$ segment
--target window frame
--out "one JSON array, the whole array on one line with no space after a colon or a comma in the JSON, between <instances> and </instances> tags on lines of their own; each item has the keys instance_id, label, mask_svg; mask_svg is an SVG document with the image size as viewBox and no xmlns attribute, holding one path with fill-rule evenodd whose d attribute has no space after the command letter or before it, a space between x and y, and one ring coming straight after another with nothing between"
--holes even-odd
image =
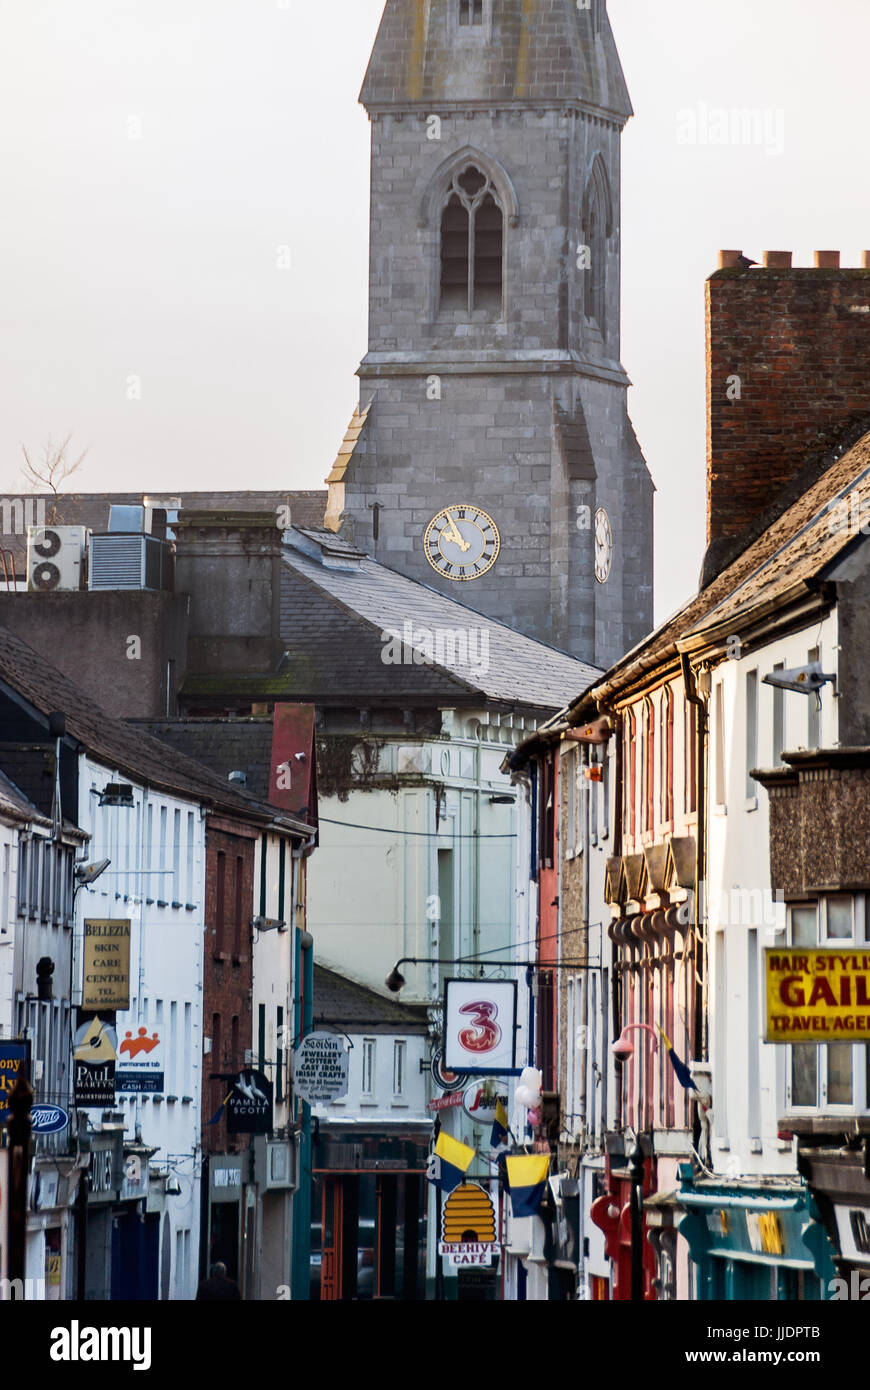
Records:
<instances>
[{"instance_id":1,"label":"window frame","mask_svg":"<svg viewBox=\"0 0 870 1390\"><path fill-rule=\"evenodd\" d=\"M374 1103L376 1096L376 1067L377 1063L376 1050L376 1037L363 1037L361 1045L361 1073L360 1092L361 1100L370 1103Z\"/></svg>"},{"instance_id":2,"label":"window frame","mask_svg":"<svg viewBox=\"0 0 870 1390\"><path fill-rule=\"evenodd\" d=\"M447 186L439 202L437 215L438 241L437 310L439 315L462 315L470 322L479 314L485 314L488 319L504 319L505 302L507 235L508 216L503 195L492 175L472 154L469 158L451 172ZM488 288L477 282L478 239L477 217L487 204L489 198L499 214L501 250L498 304L476 303L477 297ZM466 306L445 301L445 289L456 288L445 285L445 217L456 198L465 214L467 232L466 279ZM474 169L484 181L482 186L472 194L462 187L461 180Z\"/></svg>"}]
</instances>

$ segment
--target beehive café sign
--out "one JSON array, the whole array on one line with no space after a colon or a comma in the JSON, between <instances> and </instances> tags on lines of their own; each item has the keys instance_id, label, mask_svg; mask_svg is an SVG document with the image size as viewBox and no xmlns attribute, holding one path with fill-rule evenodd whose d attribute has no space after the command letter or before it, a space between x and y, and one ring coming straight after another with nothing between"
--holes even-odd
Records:
<instances>
[{"instance_id":1,"label":"beehive caf\u00e9 sign","mask_svg":"<svg viewBox=\"0 0 870 1390\"><path fill-rule=\"evenodd\" d=\"M765 1041L777 1043L815 1043L835 1041L870 1041L870 950L853 949L768 948L765 952L767 1014Z\"/></svg>"}]
</instances>

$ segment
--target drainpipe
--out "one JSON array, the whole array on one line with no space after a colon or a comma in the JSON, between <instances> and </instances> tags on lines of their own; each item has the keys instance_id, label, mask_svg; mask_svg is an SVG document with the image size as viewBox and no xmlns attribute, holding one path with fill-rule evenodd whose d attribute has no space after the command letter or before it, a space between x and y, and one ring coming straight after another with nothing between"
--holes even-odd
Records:
<instances>
[{"instance_id":1,"label":"drainpipe","mask_svg":"<svg viewBox=\"0 0 870 1390\"><path fill-rule=\"evenodd\" d=\"M682 676L687 700L697 709L696 732L696 783L695 790L698 846L696 859L695 898L696 929L695 936L695 1041L700 1060L708 1058L708 999L707 944L706 931L700 919L706 912L706 896L703 887L706 882L707 844L706 781L705 775L708 727L707 701L698 694L695 676L686 653L680 653L680 659Z\"/></svg>"}]
</instances>

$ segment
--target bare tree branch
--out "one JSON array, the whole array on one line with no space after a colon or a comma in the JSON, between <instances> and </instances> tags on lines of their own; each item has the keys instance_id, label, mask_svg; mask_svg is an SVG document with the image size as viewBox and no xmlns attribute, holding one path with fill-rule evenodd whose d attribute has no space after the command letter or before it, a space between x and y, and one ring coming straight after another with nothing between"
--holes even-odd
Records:
<instances>
[{"instance_id":1,"label":"bare tree branch","mask_svg":"<svg viewBox=\"0 0 870 1390\"><path fill-rule=\"evenodd\" d=\"M50 523L57 523L57 498L64 483L81 465L88 453L86 448L75 461L69 452L72 434L56 445L50 436L45 444L38 459L22 443L22 451L25 462L19 467L30 492L49 491L55 499L48 519Z\"/></svg>"}]
</instances>

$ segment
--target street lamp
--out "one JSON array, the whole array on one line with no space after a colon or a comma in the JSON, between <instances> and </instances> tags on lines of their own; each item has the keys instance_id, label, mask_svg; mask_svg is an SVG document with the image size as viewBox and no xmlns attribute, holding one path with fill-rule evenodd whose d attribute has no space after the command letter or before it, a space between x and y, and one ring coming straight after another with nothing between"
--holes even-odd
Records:
<instances>
[{"instance_id":1,"label":"street lamp","mask_svg":"<svg viewBox=\"0 0 870 1390\"><path fill-rule=\"evenodd\" d=\"M598 962L564 960L549 962L518 960L485 960L472 957L448 958L421 958L403 957L398 960L385 981L386 986L392 993L398 993L405 985L406 981L399 968L405 964L455 965L478 968L481 972L485 969L514 967L519 969L555 971L562 969L581 970L600 969Z\"/></svg>"},{"instance_id":2,"label":"street lamp","mask_svg":"<svg viewBox=\"0 0 870 1390\"><path fill-rule=\"evenodd\" d=\"M631 1264L630 1301L643 1301L643 1193L645 1156L641 1144L640 1135L636 1135L634 1147L629 1157L630 1199ZM628 1036L631 1031L638 1030L650 1033L654 1052L658 1050L658 1041L654 1027L645 1023L632 1023L625 1026L611 1047L615 1061L621 1065L634 1055L634 1048Z\"/></svg>"}]
</instances>

